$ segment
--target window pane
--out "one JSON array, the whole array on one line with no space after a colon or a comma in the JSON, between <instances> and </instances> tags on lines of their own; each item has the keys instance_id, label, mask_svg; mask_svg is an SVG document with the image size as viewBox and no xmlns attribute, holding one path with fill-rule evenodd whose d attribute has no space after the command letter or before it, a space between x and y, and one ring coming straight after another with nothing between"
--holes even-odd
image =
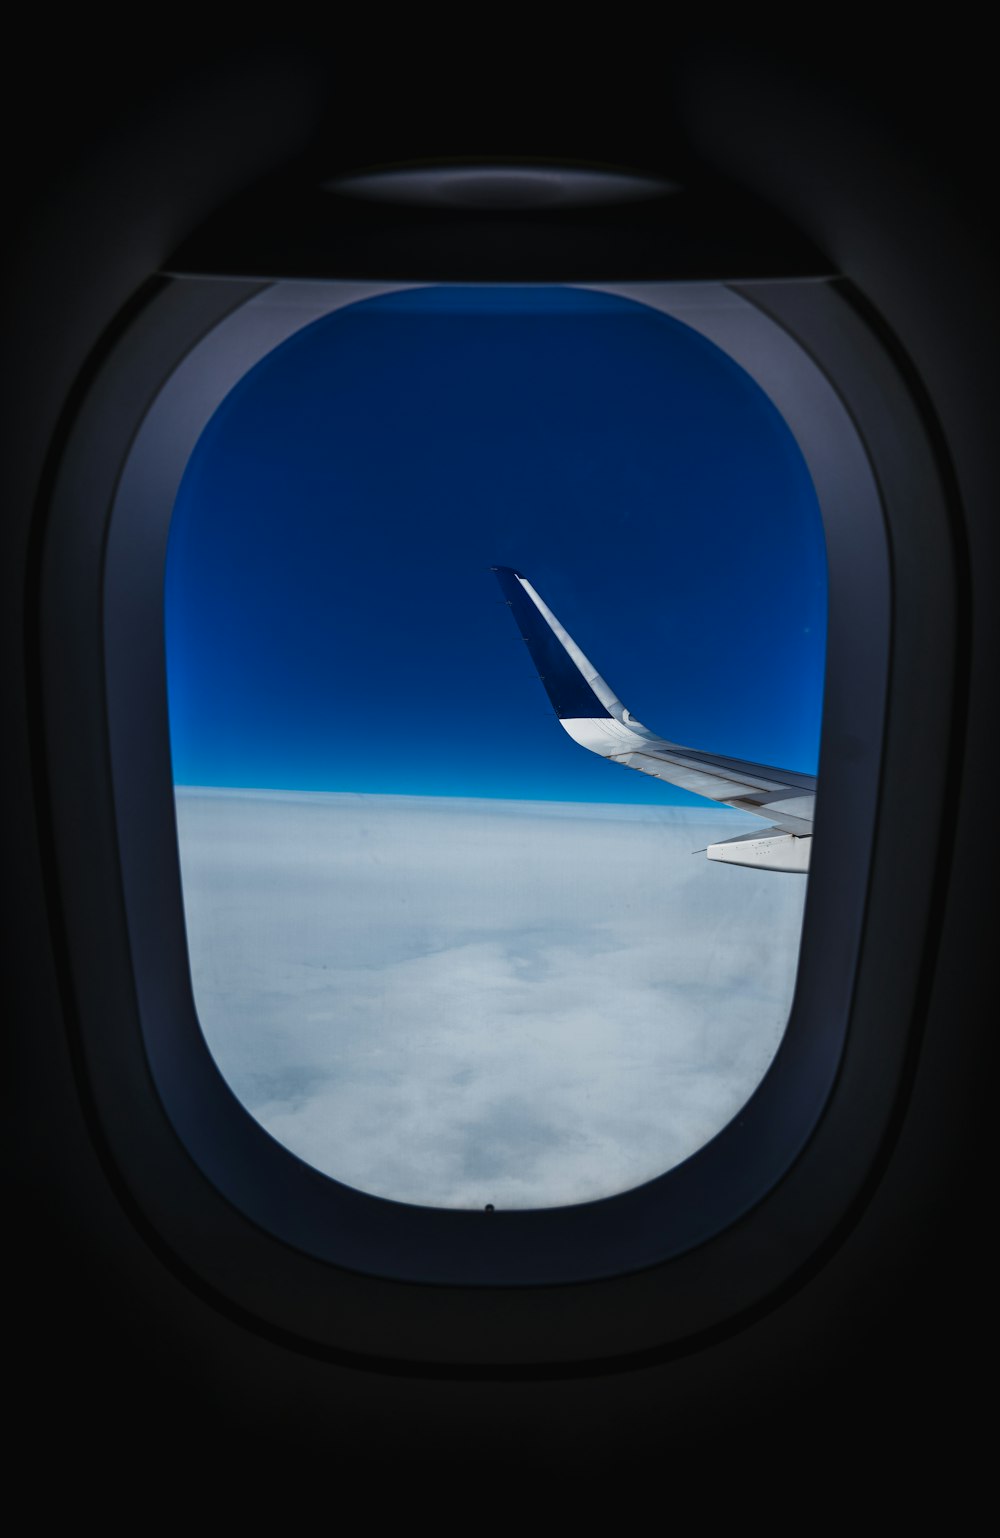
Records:
<instances>
[{"instance_id":1,"label":"window pane","mask_svg":"<svg viewBox=\"0 0 1000 1538\"><path fill-rule=\"evenodd\" d=\"M700 850L766 823L585 751L560 728L489 567L517 567L637 717L661 736L706 752L815 773L821 704L827 582L821 519L809 475L789 430L763 393L730 359L688 327L633 301L577 289L425 288L358 303L306 328L252 369L214 415L193 454L173 513L166 579L168 689L184 893L195 1000L208 1045L235 1092L273 1136L326 1173L373 1194L434 1206L542 1207L606 1196L657 1176L698 1149L740 1110L772 1061L790 1011L806 878L708 861Z\"/></svg>"}]
</instances>

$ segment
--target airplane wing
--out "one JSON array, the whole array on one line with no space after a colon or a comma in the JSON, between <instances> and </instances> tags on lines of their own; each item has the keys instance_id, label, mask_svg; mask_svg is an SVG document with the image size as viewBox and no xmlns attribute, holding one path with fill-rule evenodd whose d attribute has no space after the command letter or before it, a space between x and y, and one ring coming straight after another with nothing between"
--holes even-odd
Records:
<instances>
[{"instance_id":1,"label":"airplane wing","mask_svg":"<svg viewBox=\"0 0 1000 1538\"><path fill-rule=\"evenodd\" d=\"M662 738L635 719L523 575L509 567L492 567L562 727L580 745L610 760L767 820L770 827L708 848L708 858L769 869L801 871L807 870L813 827L816 781L814 776L701 752Z\"/></svg>"}]
</instances>

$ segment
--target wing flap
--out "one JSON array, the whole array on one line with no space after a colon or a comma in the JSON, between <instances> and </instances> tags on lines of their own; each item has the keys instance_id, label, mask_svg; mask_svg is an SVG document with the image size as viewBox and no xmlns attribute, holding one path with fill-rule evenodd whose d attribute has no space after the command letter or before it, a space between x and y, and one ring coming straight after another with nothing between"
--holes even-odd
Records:
<instances>
[{"instance_id":1,"label":"wing flap","mask_svg":"<svg viewBox=\"0 0 1000 1538\"><path fill-rule=\"evenodd\" d=\"M607 756L626 767L634 768L712 800L730 800L737 797L750 798L759 791L759 787L731 779L727 775L714 774L703 766L694 767L666 754L644 750Z\"/></svg>"}]
</instances>

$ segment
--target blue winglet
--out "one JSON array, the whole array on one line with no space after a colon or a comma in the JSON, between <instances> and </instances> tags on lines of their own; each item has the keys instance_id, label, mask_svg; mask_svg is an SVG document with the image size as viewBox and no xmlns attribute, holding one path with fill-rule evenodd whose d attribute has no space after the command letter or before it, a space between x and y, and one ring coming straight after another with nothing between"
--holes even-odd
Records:
<instances>
[{"instance_id":1,"label":"blue winglet","mask_svg":"<svg viewBox=\"0 0 1000 1538\"><path fill-rule=\"evenodd\" d=\"M592 689L522 584L522 574L511 568L494 565L493 570L550 700L560 719L571 719L607 717L609 713Z\"/></svg>"}]
</instances>

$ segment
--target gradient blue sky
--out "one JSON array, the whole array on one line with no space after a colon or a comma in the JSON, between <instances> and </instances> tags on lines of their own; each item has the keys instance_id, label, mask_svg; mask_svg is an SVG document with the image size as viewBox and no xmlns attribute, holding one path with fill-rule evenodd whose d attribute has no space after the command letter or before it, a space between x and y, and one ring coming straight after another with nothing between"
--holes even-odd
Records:
<instances>
[{"instance_id":1,"label":"gradient blue sky","mask_svg":"<svg viewBox=\"0 0 1000 1538\"><path fill-rule=\"evenodd\" d=\"M740 368L692 329L634 302L570 288L425 288L362 302L310 325L260 362L225 399L197 444L177 498L169 542L165 599L170 725L177 784L599 802L697 803L699 798L602 761L574 745L557 724L489 568L504 563L524 572L636 717L661 734L687 745L814 773L818 749L826 620L826 568L821 519L809 475L791 434L767 398Z\"/></svg>"}]
</instances>

